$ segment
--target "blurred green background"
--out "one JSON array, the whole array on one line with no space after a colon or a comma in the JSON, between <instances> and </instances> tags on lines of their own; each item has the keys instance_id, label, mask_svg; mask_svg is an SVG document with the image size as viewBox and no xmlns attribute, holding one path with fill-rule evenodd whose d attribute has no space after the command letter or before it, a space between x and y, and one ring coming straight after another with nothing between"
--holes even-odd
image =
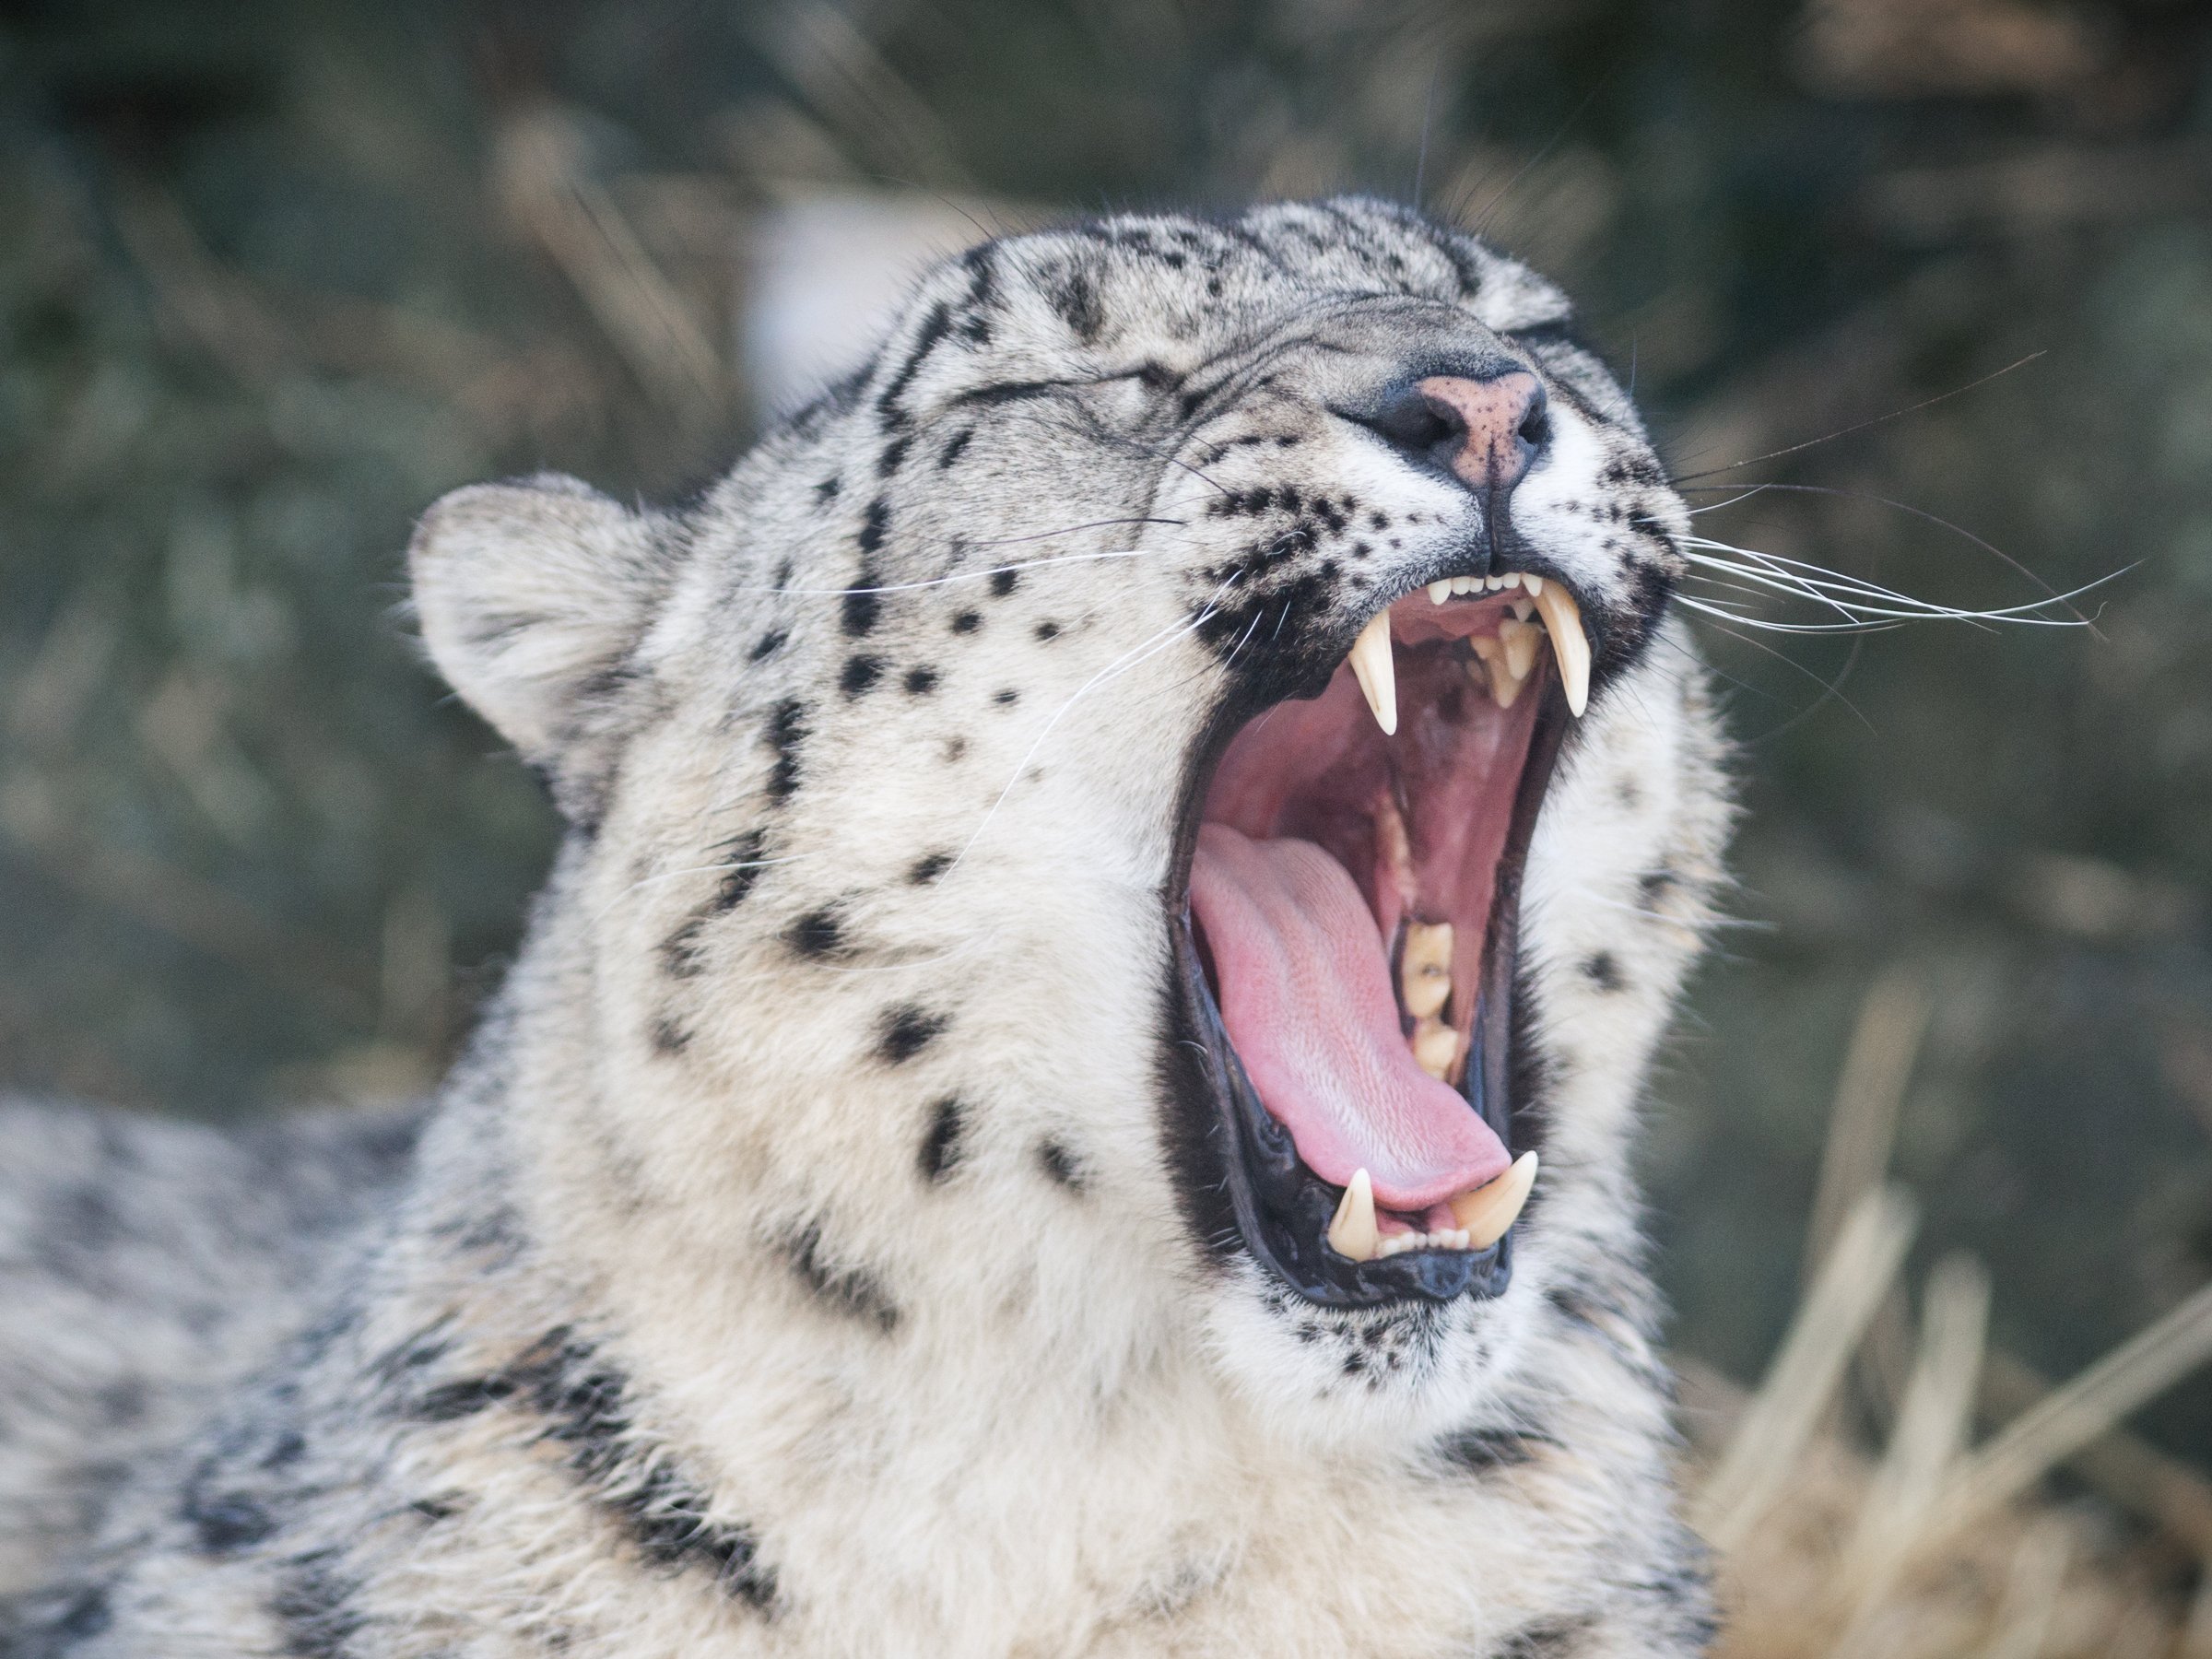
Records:
<instances>
[{"instance_id":1,"label":"blurred green background","mask_svg":"<svg viewBox=\"0 0 2212 1659\"><path fill-rule=\"evenodd\" d=\"M1367 187L1473 222L1567 283L1700 494L1705 534L1971 606L2015 605L2127 568L2092 604L2096 631L1935 625L1853 641L1704 629L1728 687L1748 807L1735 916L1659 1077L1647 1168L1678 1348L1753 1379L1794 1300L1831 1105L1855 1024L1865 1123L1898 1100L1895 1168L1924 1206L1922 1254L1964 1246L1992 1265L1997 1344L2048 1376L2072 1371L2212 1276L2212 28L2181 0L1697 0L1681 6L1590 0L888 0L879 4L13 3L0 34L0 1084L223 1119L303 1099L391 1094L434 1079L501 966L555 836L535 785L428 677L407 641L399 558L414 514L452 485L548 465L647 498L697 485L735 456L759 418L761 367L744 328L794 214L823 199L957 219ZM2145 1425L2170 1450L2212 1454L2212 1383L2162 1400Z\"/></svg>"}]
</instances>

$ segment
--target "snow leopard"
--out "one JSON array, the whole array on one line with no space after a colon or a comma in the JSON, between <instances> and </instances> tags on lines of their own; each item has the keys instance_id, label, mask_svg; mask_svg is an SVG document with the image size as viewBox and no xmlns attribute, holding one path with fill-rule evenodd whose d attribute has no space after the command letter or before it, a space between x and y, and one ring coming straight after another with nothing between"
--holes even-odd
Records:
<instances>
[{"instance_id":1,"label":"snow leopard","mask_svg":"<svg viewBox=\"0 0 2212 1659\"><path fill-rule=\"evenodd\" d=\"M551 475L460 489L429 508L409 547L414 625L435 669L539 773L567 829L518 955L452 1077L419 1112L283 1120L247 1137L30 1103L0 1113L0 1571L7 1652L38 1659L488 1659L527 1655L1363 1655L1586 1659L1703 1653L1715 1633L1705 1557L1677 1512L1677 1449L1630 1158L1646 1072L1720 897L1731 796L1715 699L1671 598L1689 520L1641 419L1555 285L1474 235L1385 200L1350 197L1213 215L1120 215L988 241L924 273L866 360L782 420L696 500L656 510Z\"/></svg>"}]
</instances>

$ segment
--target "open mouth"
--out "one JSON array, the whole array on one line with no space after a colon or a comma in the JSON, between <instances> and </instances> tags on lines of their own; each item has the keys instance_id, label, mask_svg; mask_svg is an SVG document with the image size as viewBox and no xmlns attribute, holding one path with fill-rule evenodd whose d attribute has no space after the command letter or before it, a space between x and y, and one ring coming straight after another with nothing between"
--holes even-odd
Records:
<instances>
[{"instance_id":1,"label":"open mouth","mask_svg":"<svg viewBox=\"0 0 2212 1659\"><path fill-rule=\"evenodd\" d=\"M1535 1149L1514 1147L1510 1083L1514 947L1523 861L1567 721L1586 703L1591 652L1575 599L1560 582L1517 571L1439 581L1374 616L1317 699L1277 702L1229 736L1184 835L1190 856L1187 902L1173 929L1179 983L1213 1113L1205 1134L1225 1155L1228 1207L1247 1246L1300 1296L1335 1307L1500 1293L1510 1280L1512 1233L1536 1176Z\"/></svg>"}]
</instances>

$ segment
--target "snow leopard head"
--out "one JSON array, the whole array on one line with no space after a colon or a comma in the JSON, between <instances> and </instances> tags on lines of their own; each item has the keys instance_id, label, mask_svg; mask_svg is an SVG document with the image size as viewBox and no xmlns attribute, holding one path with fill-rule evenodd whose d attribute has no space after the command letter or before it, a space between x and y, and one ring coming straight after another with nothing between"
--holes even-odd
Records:
<instances>
[{"instance_id":1,"label":"snow leopard head","mask_svg":"<svg viewBox=\"0 0 2212 1659\"><path fill-rule=\"evenodd\" d=\"M579 1215L619 1175L629 1212L684 1213L700 1253L759 1265L758 1295L918 1350L1014 1322L1055 1362L1110 1371L1180 1353L1280 1419L1328 1437L1450 1424L1505 1375L1545 1307L1637 1323L1606 1290L1637 1248L1624 1146L1640 1079L1702 925L1727 817L1704 685L1666 608L1687 518L1626 394L1576 337L1560 292L1476 239L1386 203L1351 198L1207 218L1128 216L984 243L924 276L878 350L683 510L640 512L557 477L458 491L427 516L411 552L424 641L443 673L544 774L573 832L514 995ZM566 1220L576 1251L618 1252L620 1225Z\"/></svg>"}]
</instances>

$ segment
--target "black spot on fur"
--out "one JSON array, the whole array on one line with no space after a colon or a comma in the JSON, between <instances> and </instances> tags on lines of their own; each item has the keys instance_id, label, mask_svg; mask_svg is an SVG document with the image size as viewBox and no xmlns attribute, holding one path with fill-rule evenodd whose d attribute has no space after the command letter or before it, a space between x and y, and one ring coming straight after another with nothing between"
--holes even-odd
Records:
<instances>
[{"instance_id":1,"label":"black spot on fur","mask_svg":"<svg viewBox=\"0 0 2212 1659\"><path fill-rule=\"evenodd\" d=\"M649 1026L648 1038L653 1052L663 1055L674 1055L681 1053L690 1041L690 1033L671 1016L664 1014L654 1018Z\"/></svg>"},{"instance_id":2,"label":"black spot on fur","mask_svg":"<svg viewBox=\"0 0 2212 1659\"><path fill-rule=\"evenodd\" d=\"M34 1638L51 1638L44 1645L33 1645L25 1650L22 1659L58 1659L72 1647L104 1633L112 1625L113 1612L107 1588L96 1585L76 1591L42 1627L33 1628L29 1633Z\"/></svg>"},{"instance_id":3,"label":"black spot on fur","mask_svg":"<svg viewBox=\"0 0 2212 1659\"><path fill-rule=\"evenodd\" d=\"M1608 993L1618 992L1626 983L1616 957L1610 951L1599 951L1585 959L1581 965L1581 972L1599 991Z\"/></svg>"},{"instance_id":4,"label":"black spot on fur","mask_svg":"<svg viewBox=\"0 0 2212 1659\"><path fill-rule=\"evenodd\" d=\"M704 969L700 948L700 937L711 912L703 912L690 916L662 942L658 952L664 971L671 978L684 979L694 978Z\"/></svg>"},{"instance_id":5,"label":"black spot on fur","mask_svg":"<svg viewBox=\"0 0 2212 1659\"><path fill-rule=\"evenodd\" d=\"M965 451L975 435L973 427L966 427L959 429L945 445L938 455L937 464L939 470L949 469Z\"/></svg>"},{"instance_id":6,"label":"black spot on fur","mask_svg":"<svg viewBox=\"0 0 2212 1659\"><path fill-rule=\"evenodd\" d=\"M951 623L951 630L957 634L966 634L974 632L981 627L982 618L980 613L971 609L963 611L955 616Z\"/></svg>"},{"instance_id":7,"label":"black spot on fur","mask_svg":"<svg viewBox=\"0 0 2212 1659\"><path fill-rule=\"evenodd\" d=\"M516 1388L512 1379L498 1374L436 1385L422 1394L411 1405L410 1415L418 1420L434 1423L452 1421L470 1417L511 1396Z\"/></svg>"},{"instance_id":8,"label":"black spot on fur","mask_svg":"<svg viewBox=\"0 0 2212 1659\"><path fill-rule=\"evenodd\" d=\"M938 680L938 673L934 667L924 665L911 668L903 678L904 688L911 695L924 695L934 689Z\"/></svg>"},{"instance_id":9,"label":"black spot on fur","mask_svg":"<svg viewBox=\"0 0 2212 1659\"><path fill-rule=\"evenodd\" d=\"M775 1609L775 1574L757 1561L757 1542L750 1529L710 1520L710 1497L688 1477L672 1456L638 1434L626 1376L564 1327L552 1332L505 1370L518 1397L546 1419L542 1439L566 1450L566 1463L598 1509L614 1520L646 1562L671 1571L696 1567L708 1571L724 1593L767 1613Z\"/></svg>"},{"instance_id":10,"label":"black spot on fur","mask_svg":"<svg viewBox=\"0 0 2212 1659\"><path fill-rule=\"evenodd\" d=\"M879 596L873 589L872 583L865 583L845 591L842 597L841 620L842 630L848 637L863 637L873 629L880 611Z\"/></svg>"},{"instance_id":11,"label":"black spot on fur","mask_svg":"<svg viewBox=\"0 0 2212 1659\"><path fill-rule=\"evenodd\" d=\"M960 1159L962 1149L963 1109L958 1097L946 1097L935 1103L932 1110L931 1124L920 1148L919 1166L925 1180L933 1182L942 1180Z\"/></svg>"},{"instance_id":12,"label":"black spot on fur","mask_svg":"<svg viewBox=\"0 0 2212 1659\"><path fill-rule=\"evenodd\" d=\"M1478 1428L1462 1430L1445 1439L1438 1448L1442 1457L1455 1468L1479 1474L1524 1465L1536 1459L1542 1449L1559 1443L1549 1435L1527 1430Z\"/></svg>"},{"instance_id":13,"label":"black spot on fur","mask_svg":"<svg viewBox=\"0 0 2212 1659\"><path fill-rule=\"evenodd\" d=\"M968 747L968 740L963 736L957 735L947 739L944 747L944 759L948 763L956 763L965 757Z\"/></svg>"},{"instance_id":14,"label":"black spot on fur","mask_svg":"<svg viewBox=\"0 0 2212 1659\"><path fill-rule=\"evenodd\" d=\"M1496 1659L1567 1659L1584 1645L1583 1639L1591 1632L1591 1621L1585 1618L1534 1624L1513 1636L1497 1650Z\"/></svg>"},{"instance_id":15,"label":"black spot on fur","mask_svg":"<svg viewBox=\"0 0 2212 1659\"><path fill-rule=\"evenodd\" d=\"M903 394L931 351L947 336L952 324L949 303L941 300L933 305L900 366L879 393L874 406L887 429L903 426L911 418L901 404Z\"/></svg>"},{"instance_id":16,"label":"black spot on fur","mask_svg":"<svg viewBox=\"0 0 2212 1659\"><path fill-rule=\"evenodd\" d=\"M1010 688L1001 689L994 694L994 702L1002 706L1010 706L1018 700L1019 693L1018 689Z\"/></svg>"},{"instance_id":17,"label":"black spot on fur","mask_svg":"<svg viewBox=\"0 0 2212 1659\"><path fill-rule=\"evenodd\" d=\"M1640 897L1646 907L1655 904L1680 884L1678 876L1670 868L1660 866L1641 875L1637 880Z\"/></svg>"},{"instance_id":18,"label":"black spot on fur","mask_svg":"<svg viewBox=\"0 0 2212 1659\"><path fill-rule=\"evenodd\" d=\"M826 504L836 498L841 488L841 477L833 475L814 486L814 493L818 503Z\"/></svg>"},{"instance_id":19,"label":"black spot on fur","mask_svg":"<svg viewBox=\"0 0 2212 1659\"><path fill-rule=\"evenodd\" d=\"M881 656L871 654L856 654L847 658L841 674L840 686L848 700L857 698L874 686L882 674L885 664Z\"/></svg>"},{"instance_id":20,"label":"black spot on fur","mask_svg":"<svg viewBox=\"0 0 2212 1659\"><path fill-rule=\"evenodd\" d=\"M917 1055L949 1026L949 1017L927 1011L915 1004L902 1004L890 1008L884 1018L877 1053L890 1064L903 1064Z\"/></svg>"},{"instance_id":21,"label":"black spot on fur","mask_svg":"<svg viewBox=\"0 0 2212 1659\"><path fill-rule=\"evenodd\" d=\"M1012 594L1019 583L1020 571L1011 569L1002 569L993 572L989 582L990 590L994 596L1004 597Z\"/></svg>"},{"instance_id":22,"label":"black spot on fur","mask_svg":"<svg viewBox=\"0 0 2212 1659\"><path fill-rule=\"evenodd\" d=\"M782 700L771 713L768 732L769 743L776 757L768 779L767 792L771 800L779 803L788 800L797 788L799 778L799 753L806 735L806 706L796 698Z\"/></svg>"},{"instance_id":23,"label":"black spot on fur","mask_svg":"<svg viewBox=\"0 0 2212 1659\"><path fill-rule=\"evenodd\" d=\"M1080 1195L1088 1190L1088 1173L1067 1147L1057 1140L1047 1139L1040 1143L1037 1151L1039 1164L1048 1179L1071 1193Z\"/></svg>"},{"instance_id":24,"label":"black spot on fur","mask_svg":"<svg viewBox=\"0 0 2212 1659\"><path fill-rule=\"evenodd\" d=\"M1041 641L1050 641L1058 636L1062 630L1060 626L1057 622L1047 620L1037 625L1033 631L1036 638Z\"/></svg>"},{"instance_id":25,"label":"black spot on fur","mask_svg":"<svg viewBox=\"0 0 2212 1659\"><path fill-rule=\"evenodd\" d=\"M781 648L788 638L786 630L779 629L765 633L754 645L748 654L748 660L754 663L761 662Z\"/></svg>"},{"instance_id":26,"label":"black spot on fur","mask_svg":"<svg viewBox=\"0 0 2212 1659\"><path fill-rule=\"evenodd\" d=\"M347 1659L353 1638L359 1633L365 1620L348 1606L358 1586L335 1571L338 1552L334 1548L303 1553L285 1562L269 1606L282 1631L286 1659Z\"/></svg>"},{"instance_id":27,"label":"black spot on fur","mask_svg":"<svg viewBox=\"0 0 2212 1659\"><path fill-rule=\"evenodd\" d=\"M907 878L911 884L920 886L934 883L952 864L952 854L940 851L924 855L909 868Z\"/></svg>"},{"instance_id":28,"label":"black spot on fur","mask_svg":"<svg viewBox=\"0 0 2212 1659\"><path fill-rule=\"evenodd\" d=\"M277 1523L260 1500L247 1493L233 1491L209 1493L200 1489L203 1479L212 1471L206 1471L188 1487L182 1516L193 1528L196 1546L203 1553L214 1556L232 1554L265 1540L276 1531Z\"/></svg>"},{"instance_id":29,"label":"black spot on fur","mask_svg":"<svg viewBox=\"0 0 2212 1659\"><path fill-rule=\"evenodd\" d=\"M804 958L819 959L838 953L844 946L841 918L833 906L825 905L801 915L787 929L784 935L786 942L796 954Z\"/></svg>"},{"instance_id":30,"label":"black spot on fur","mask_svg":"<svg viewBox=\"0 0 2212 1659\"><path fill-rule=\"evenodd\" d=\"M887 444L877 460L877 471L878 478L888 478L901 464L910 447L911 439L901 436Z\"/></svg>"},{"instance_id":31,"label":"black spot on fur","mask_svg":"<svg viewBox=\"0 0 2212 1659\"><path fill-rule=\"evenodd\" d=\"M1095 276L1088 270L1077 266L1052 291L1050 298L1054 308L1079 339L1086 343L1095 340L1103 326L1104 317Z\"/></svg>"},{"instance_id":32,"label":"black spot on fur","mask_svg":"<svg viewBox=\"0 0 2212 1659\"><path fill-rule=\"evenodd\" d=\"M729 857L712 902L715 911L726 912L743 900L752 889L759 876L766 835L759 828L744 831L722 843Z\"/></svg>"},{"instance_id":33,"label":"black spot on fur","mask_svg":"<svg viewBox=\"0 0 2212 1659\"><path fill-rule=\"evenodd\" d=\"M783 1241L781 1247L794 1274L806 1288L842 1315L873 1324L887 1335L896 1329L900 1313L878 1280L871 1274L855 1266L832 1265L823 1259L820 1224L813 1221Z\"/></svg>"}]
</instances>

